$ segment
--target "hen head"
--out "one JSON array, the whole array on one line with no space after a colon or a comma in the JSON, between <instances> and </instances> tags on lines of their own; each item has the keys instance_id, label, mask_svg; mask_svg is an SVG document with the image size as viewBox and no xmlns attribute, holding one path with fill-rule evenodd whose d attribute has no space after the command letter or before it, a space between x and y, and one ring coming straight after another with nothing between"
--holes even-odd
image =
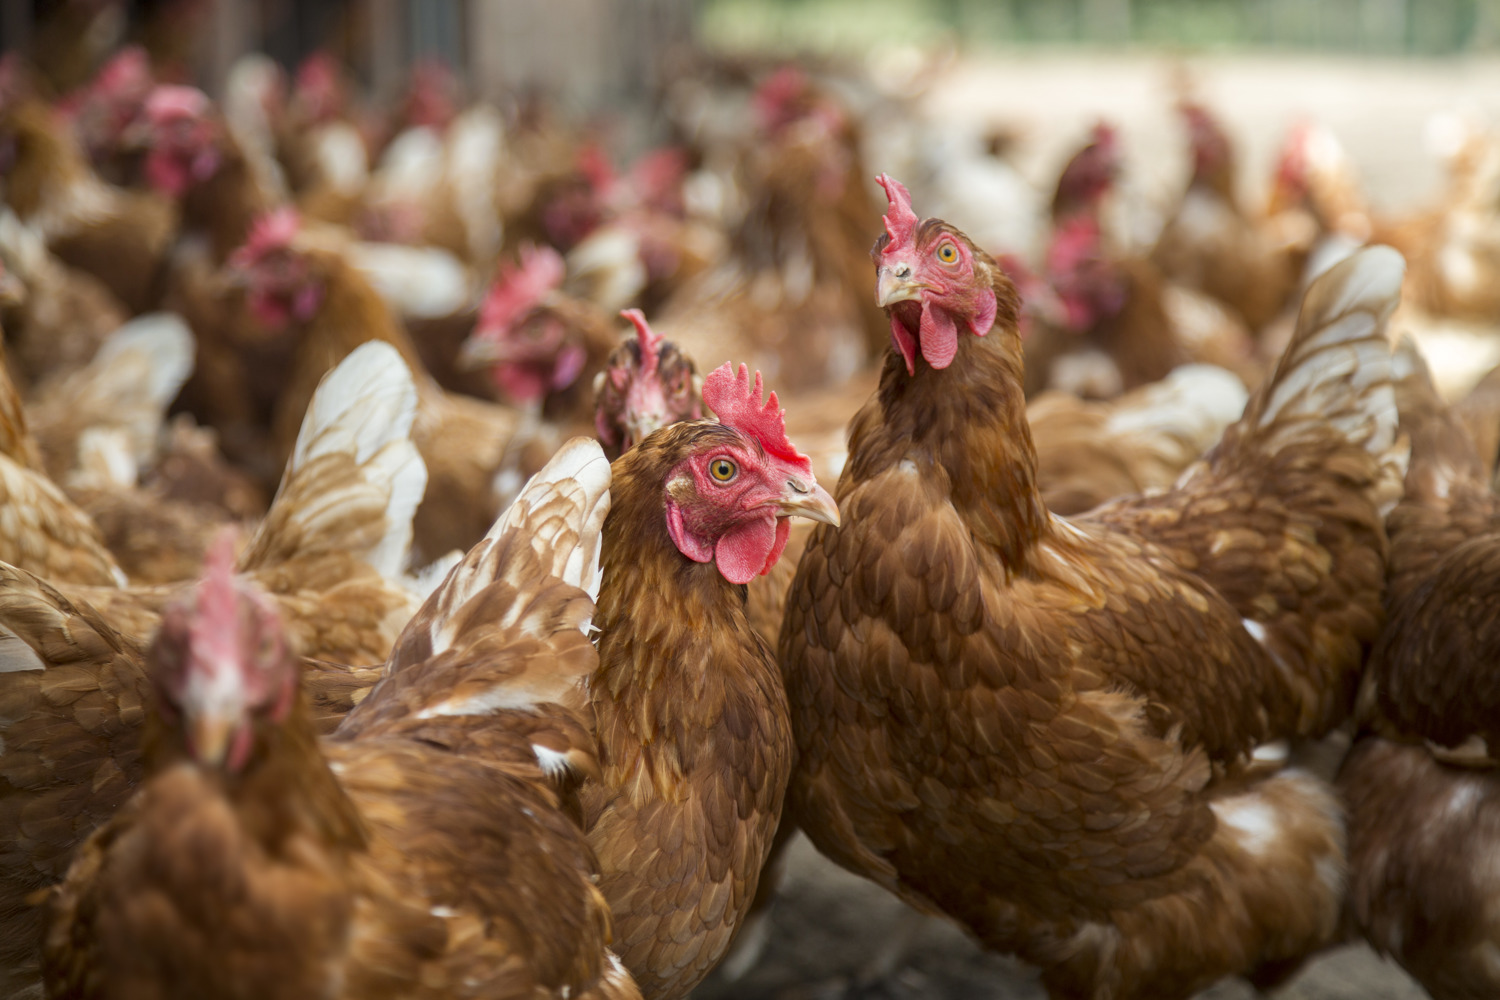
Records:
<instances>
[{"instance_id":1,"label":"hen head","mask_svg":"<svg viewBox=\"0 0 1500 1000\"><path fill-rule=\"evenodd\" d=\"M149 58L142 47L133 45L122 49L101 68L91 83L68 102L76 132L91 156L98 160L124 148L145 110L145 105L155 84Z\"/></svg>"},{"instance_id":2,"label":"hen head","mask_svg":"<svg viewBox=\"0 0 1500 1000\"><path fill-rule=\"evenodd\" d=\"M1052 205L1052 218L1060 220L1079 212L1095 213L1102 200L1112 189L1122 170L1123 160L1118 133L1111 124L1100 121L1092 129L1087 144L1072 157L1060 173Z\"/></svg>"},{"instance_id":3,"label":"hen head","mask_svg":"<svg viewBox=\"0 0 1500 1000\"><path fill-rule=\"evenodd\" d=\"M333 120L344 112L347 101L339 65L334 57L324 49L312 53L305 58L296 71L292 104L301 119L307 123L320 124Z\"/></svg>"},{"instance_id":4,"label":"hen head","mask_svg":"<svg viewBox=\"0 0 1500 1000\"><path fill-rule=\"evenodd\" d=\"M692 361L674 345L652 331L641 310L631 309L620 313L635 326L636 337L615 348L595 381L596 410L595 425L598 439L614 457L630 450L659 428L681 421L702 419L701 384Z\"/></svg>"},{"instance_id":5,"label":"hen head","mask_svg":"<svg viewBox=\"0 0 1500 1000\"><path fill-rule=\"evenodd\" d=\"M1229 173L1232 169L1232 146L1226 133L1208 110L1201 105L1186 101L1179 108L1188 130L1194 165L1194 180L1209 183L1221 187L1230 183Z\"/></svg>"},{"instance_id":6,"label":"hen head","mask_svg":"<svg viewBox=\"0 0 1500 1000\"><path fill-rule=\"evenodd\" d=\"M194 590L167 607L149 653L149 665L166 729L180 736L185 752L202 767L241 773L266 730L286 722L295 698L300 666L270 598L235 574L234 529L225 529L214 539L206 555L203 574Z\"/></svg>"},{"instance_id":7,"label":"hen head","mask_svg":"<svg viewBox=\"0 0 1500 1000\"><path fill-rule=\"evenodd\" d=\"M1014 296L1009 281L990 258L957 229L938 219L919 220L912 209L908 190L899 182L883 174L877 178L890 200L883 233L870 252L877 271L877 304L889 314L893 343L902 355L909 374L914 374L917 349L932 368L941 370L951 364L957 352L960 325L976 336L984 336L997 321L997 284L1012 292L1007 296L1008 312L1014 311Z\"/></svg>"},{"instance_id":8,"label":"hen head","mask_svg":"<svg viewBox=\"0 0 1500 1000\"><path fill-rule=\"evenodd\" d=\"M231 271L246 290L247 305L258 321L273 329L279 329L292 320L305 322L311 319L322 303L323 283L308 257L296 243L302 221L293 209L281 208L262 216L252 226L246 242L231 255L229 262Z\"/></svg>"},{"instance_id":9,"label":"hen head","mask_svg":"<svg viewBox=\"0 0 1500 1000\"><path fill-rule=\"evenodd\" d=\"M840 520L834 499L817 484L810 460L795 449L785 435L784 417L774 394L762 405L762 379L757 372L752 383L744 365L736 373L727 362L705 379L703 397L721 420L678 423L660 430L618 461L632 468L666 469L663 480L666 528L679 553L696 563L713 563L728 582L741 585L770 570L779 559L789 536L788 516L802 516L837 526Z\"/></svg>"},{"instance_id":10,"label":"hen head","mask_svg":"<svg viewBox=\"0 0 1500 1000\"><path fill-rule=\"evenodd\" d=\"M1117 315L1124 306L1128 291L1124 274L1109 258L1105 251L1102 229L1095 219L1079 215L1059 225L1046 252L1043 274L1061 308L1061 315L1053 319L1075 333L1087 332L1100 323Z\"/></svg>"},{"instance_id":11,"label":"hen head","mask_svg":"<svg viewBox=\"0 0 1500 1000\"><path fill-rule=\"evenodd\" d=\"M148 149L145 164L146 179L157 190L173 198L181 197L191 184L206 181L216 173L220 165L219 128L210 99L201 91L186 86L162 85L154 88L145 102L145 132Z\"/></svg>"},{"instance_id":12,"label":"hen head","mask_svg":"<svg viewBox=\"0 0 1500 1000\"><path fill-rule=\"evenodd\" d=\"M403 109L403 116L408 125L415 127L425 127L440 131L446 128L457 115L457 102L460 86L452 69L441 59L427 58L418 61L413 67Z\"/></svg>"},{"instance_id":13,"label":"hen head","mask_svg":"<svg viewBox=\"0 0 1500 1000\"><path fill-rule=\"evenodd\" d=\"M587 359L586 349L564 318L544 307L563 281L565 266L563 259L552 247L523 248L519 266L502 265L480 309L478 323L461 350L460 363L470 369L488 366L493 383L509 401L519 404L535 403L575 383Z\"/></svg>"}]
</instances>

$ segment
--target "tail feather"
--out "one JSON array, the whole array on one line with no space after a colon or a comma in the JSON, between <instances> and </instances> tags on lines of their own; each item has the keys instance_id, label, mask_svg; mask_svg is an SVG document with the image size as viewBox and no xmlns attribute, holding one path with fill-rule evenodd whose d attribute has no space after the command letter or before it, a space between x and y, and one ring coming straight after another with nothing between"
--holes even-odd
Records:
<instances>
[{"instance_id":1,"label":"tail feather","mask_svg":"<svg viewBox=\"0 0 1500 1000\"><path fill-rule=\"evenodd\" d=\"M1406 500L1445 506L1455 483L1466 482L1484 490L1485 470L1474 442L1464 422L1441 398L1433 382L1428 365L1412 340L1403 337L1395 351L1393 369L1397 379L1395 389L1401 429L1411 440L1411 457L1407 471L1405 495Z\"/></svg>"},{"instance_id":2,"label":"tail feather","mask_svg":"<svg viewBox=\"0 0 1500 1000\"><path fill-rule=\"evenodd\" d=\"M1330 427L1377 459L1381 469L1371 496L1384 515L1400 500L1409 451L1406 441L1399 436L1393 365L1386 327L1399 301L1405 266L1401 255L1387 246L1367 247L1338 264L1314 281L1305 295L1295 333L1273 376L1252 396L1241 422L1227 435L1219 450L1248 447L1264 455L1275 455L1288 446L1325 434Z\"/></svg>"},{"instance_id":3,"label":"tail feather","mask_svg":"<svg viewBox=\"0 0 1500 1000\"><path fill-rule=\"evenodd\" d=\"M597 749L589 720L586 681L599 662L588 637L599 581L598 561L603 522L609 506L610 467L597 441L578 437L567 444L526 486L507 512L449 574L402 631L387 663L385 680L343 721L339 736L350 738L385 725L443 728L449 735L485 724L483 717L506 714L512 732L523 733L540 774L566 789L579 776L598 773Z\"/></svg>"},{"instance_id":4,"label":"tail feather","mask_svg":"<svg viewBox=\"0 0 1500 1000\"><path fill-rule=\"evenodd\" d=\"M35 432L54 472L74 485L102 487L135 485L138 470L150 464L157 453L166 412L191 373L195 362L194 339L184 320L172 313L156 313L134 318L104 340L90 364L42 390L33 411Z\"/></svg>"},{"instance_id":5,"label":"tail feather","mask_svg":"<svg viewBox=\"0 0 1500 1000\"><path fill-rule=\"evenodd\" d=\"M437 655L463 641L462 628L514 628L543 642L562 629L576 629L587 635L600 584L599 559L603 522L609 508L610 466L596 440L574 437L527 483L513 503L432 594L399 639L391 659L393 669ZM517 594L497 620L476 620L461 612L497 582L505 584ZM556 582L586 594L588 602L568 601L562 610L541 599Z\"/></svg>"},{"instance_id":6,"label":"tail feather","mask_svg":"<svg viewBox=\"0 0 1500 1000\"><path fill-rule=\"evenodd\" d=\"M398 580L406 566L412 539L412 518L426 488L427 470L410 436L418 398L410 370L394 347L375 340L355 349L320 383L305 417L280 487L261 527L241 558L240 569L246 572L303 557L327 553L345 553L361 558L388 579Z\"/></svg>"}]
</instances>

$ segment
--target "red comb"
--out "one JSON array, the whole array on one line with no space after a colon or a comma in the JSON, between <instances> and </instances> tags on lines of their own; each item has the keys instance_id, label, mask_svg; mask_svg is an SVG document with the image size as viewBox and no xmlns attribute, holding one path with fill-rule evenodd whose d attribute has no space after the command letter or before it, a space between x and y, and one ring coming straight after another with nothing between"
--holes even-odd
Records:
<instances>
[{"instance_id":1,"label":"red comb","mask_svg":"<svg viewBox=\"0 0 1500 1000\"><path fill-rule=\"evenodd\" d=\"M621 310L620 315L631 322L635 328L638 342L640 346L641 364L640 373L649 376L656 371L659 359L660 348L663 338L651 329L642 311L638 309Z\"/></svg>"},{"instance_id":2,"label":"red comb","mask_svg":"<svg viewBox=\"0 0 1500 1000\"><path fill-rule=\"evenodd\" d=\"M146 113L152 121L160 121L180 115L195 118L205 115L211 106L209 98L201 91L191 87L164 84L154 87L146 101Z\"/></svg>"},{"instance_id":3,"label":"red comb","mask_svg":"<svg viewBox=\"0 0 1500 1000\"><path fill-rule=\"evenodd\" d=\"M150 61L144 48L138 45L131 45L121 50L100 69L91 85L93 92L106 94L124 88L134 88L148 85L152 74Z\"/></svg>"},{"instance_id":4,"label":"red comb","mask_svg":"<svg viewBox=\"0 0 1500 1000\"><path fill-rule=\"evenodd\" d=\"M763 383L761 373L756 371L752 387L746 364L741 364L736 373L728 361L707 376L702 389L703 400L714 412L722 423L757 439L767 453L783 460L801 465L810 476L812 469L810 459L797 451L786 436L784 416L774 390L762 405Z\"/></svg>"},{"instance_id":5,"label":"red comb","mask_svg":"<svg viewBox=\"0 0 1500 1000\"><path fill-rule=\"evenodd\" d=\"M237 529L230 525L222 529L214 536L205 553L202 575L197 588L195 610L190 628L190 643L195 652L194 661L209 668L233 662L232 652L238 644L238 592L235 575Z\"/></svg>"},{"instance_id":6,"label":"red comb","mask_svg":"<svg viewBox=\"0 0 1500 1000\"><path fill-rule=\"evenodd\" d=\"M244 244L234 255L243 262L246 258L253 260L271 251L287 247L300 229L301 221L297 211L290 207L282 207L260 216L252 225Z\"/></svg>"},{"instance_id":7,"label":"red comb","mask_svg":"<svg viewBox=\"0 0 1500 1000\"><path fill-rule=\"evenodd\" d=\"M919 219L912 210L909 192L900 182L883 173L876 178L888 196L889 208L883 219L886 231L890 239L883 253L891 253L899 246L903 246L912 242Z\"/></svg>"},{"instance_id":8,"label":"red comb","mask_svg":"<svg viewBox=\"0 0 1500 1000\"><path fill-rule=\"evenodd\" d=\"M559 253L549 246L533 247L522 247L520 265L503 264L482 306L478 326L481 330L506 331L540 302L545 295L560 285L565 273L565 262Z\"/></svg>"},{"instance_id":9,"label":"red comb","mask_svg":"<svg viewBox=\"0 0 1500 1000\"><path fill-rule=\"evenodd\" d=\"M775 131L793 121L796 116L795 102L803 95L808 86L807 75L795 65L786 65L776 70L762 80L752 96L751 104L759 126L764 131Z\"/></svg>"}]
</instances>

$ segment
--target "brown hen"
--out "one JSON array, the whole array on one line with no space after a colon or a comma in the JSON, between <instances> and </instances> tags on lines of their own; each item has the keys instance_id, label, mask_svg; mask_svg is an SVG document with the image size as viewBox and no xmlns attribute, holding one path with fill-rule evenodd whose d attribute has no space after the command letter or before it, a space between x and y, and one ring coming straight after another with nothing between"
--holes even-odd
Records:
<instances>
[{"instance_id":1,"label":"brown hen","mask_svg":"<svg viewBox=\"0 0 1500 1000\"><path fill-rule=\"evenodd\" d=\"M786 543L791 515L838 522L832 499L817 485L809 462L787 440L774 394L763 410L759 376L752 388L743 365L736 380L726 364L705 379L704 397L722 421L687 421L658 430L616 460L602 559L604 583L594 623L600 630L600 667L589 682L604 775L583 788L590 843L600 858L601 887L616 917L617 951L648 998L684 997L721 959L751 902L779 820L792 751L785 697L774 656L746 619L745 584L774 566Z\"/></svg>"},{"instance_id":2,"label":"brown hen","mask_svg":"<svg viewBox=\"0 0 1500 1000\"><path fill-rule=\"evenodd\" d=\"M1500 633L1493 611L1500 588L1500 502L1490 489L1486 468L1459 418L1439 399L1420 356L1406 343L1399 358L1409 368L1398 387L1403 427L1411 434L1412 454L1404 498L1387 520L1391 543L1387 625L1374 651L1360 699L1366 732L1345 763L1338 779L1349 808L1350 870L1349 914L1353 924L1377 950L1397 960L1438 1000L1462 1000L1494 995L1500 988L1493 956L1500 945L1499 884L1490 861L1500 839L1500 787L1493 748L1500 743L1495 721L1500 695L1493 680L1493 665L1500 652Z\"/></svg>"},{"instance_id":3,"label":"brown hen","mask_svg":"<svg viewBox=\"0 0 1500 1000\"><path fill-rule=\"evenodd\" d=\"M1015 290L990 259L947 223L915 217L904 188L884 178L892 206L873 254L895 341L877 396L856 416L838 493L846 527L817 530L800 562L780 643L799 756L787 807L820 850L926 912L948 914L988 945L1037 963L1053 997L1186 997L1227 974L1260 972L1270 979L1334 939L1342 890L1342 826L1333 792L1299 769L1278 770L1267 741L1325 732L1348 714L1363 653L1380 624L1384 502L1394 503L1406 454L1397 434L1384 325L1398 299L1402 262L1390 249L1365 250L1310 289L1290 352L1217 447L1168 491L1113 503L1072 521L1048 512L1036 484L1037 460L1024 412Z\"/></svg>"},{"instance_id":4,"label":"brown hen","mask_svg":"<svg viewBox=\"0 0 1500 1000\"><path fill-rule=\"evenodd\" d=\"M75 846L123 803L142 774L140 738L148 692L142 649L166 605L182 588L55 587L22 570L0 564L0 629L9 639L0 646L0 838L0 993L20 989L37 981L34 948L37 911L25 901L30 893L60 878ZM239 569L272 595L285 629L306 654L334 663L316 663L307 680L315 724L331 729L375 680L393 642L419 602L398 580L410 541L410 520L423 488L421 461L408 437L416 403L411 377L389 346L372 344L331 376L315 400L282 488L263 525L239 557Z\"/></svg>"},{"instance_id":5,"label":"brown hen","mask_svg":"<svg viewBox=\"0 0 1500 1000\"><path fill-rule=\"evenodd\" d=\"M294 640L282 630L274 600L234 575L229 551L216 552L197 592L172 604L150 654L154 702L149 782L85 847L53 899L45 952L48 991L53 997L381 997L628 998L640 995L608 950L610 913L592 879L593 859L575 818L577 783L598 770L581 683L598 661L587 636L597 578L598 535L608 502L609 468L595 444L579 440L563 451L411 621L387 664L388 677L331 738L320 745L299 685Z\"/></svg>"}]
</instances>

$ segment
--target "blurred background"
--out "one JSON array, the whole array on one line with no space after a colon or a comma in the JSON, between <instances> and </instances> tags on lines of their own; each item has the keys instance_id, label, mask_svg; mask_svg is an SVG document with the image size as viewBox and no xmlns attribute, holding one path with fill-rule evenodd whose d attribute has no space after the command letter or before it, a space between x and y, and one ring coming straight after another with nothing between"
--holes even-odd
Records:
<instances>
[{"instance_id":1,"label":"blurred background","mask_svg":"<svg viewBox=\"0 0 1500 1000\"><path fill-rule=\"evenodd\" d=\"M755 361L775 387L814 390L870 375L888 336L871 303L867 247L880 228L877 171L908 182L919 213L948 217L1022 276L1029 264L1047 273L1024 289L1030 302L1062 301L1030 318L1085 336L1115 320L1063 302L1080 275L1048 257L1049 207L1069 158L1105 144L1121 159L1107 213L1109 240L1089 253L1130 270L1145 255L1184 288L1197 279L1174 271L1162 237L1196 172L1209 181L1190 108L1209 109L1228 144L1225 201L1253 251L1300 269L1316 240L1410 237L1411 303L1434 317L1423 344L1449 397L1461 397L1500 356L1495 293L1500 269L1500 145L1489 125L1500 112L1500 0L128 0L2 0L0 49L26 57L34 95L63 109L111 108L101 70L129 45L142 46L154 81L197 85L224 110L228 136L275 169L274 199L370 240L445 246L457 257L454 297L436 306L385 282L380 285L444 388L589 423L593 402L562 397L574 380L586 388L618 332L613 310L640 304L708 369L728 355ZM1034 976L938 923L914 921L892 897L833 868L796 841L768 930L695 995L718 998L851 996L1041 997ZM481 378L455 363L497 267L536 242L568 255L566 294L604 311L609 343L584 369L547 360L538 394L517 396L517 378ZM1266 309L1233 300L1233 290L1159 291L1193 358L1227 363L1250 384L1277 355L1301 278L1290 275ZM174 405L215 431L226 455L273 490L282 456L267 432L280 370L262 386L210 386L196 373ZM1403 973L1360 946L1315 963L1283 996L1372 1000L1421 996ZM450 146L395 140L443 130L476 106L499 112L481 200L447 174ZM146 187L118 127L87 148L95 170L119 186ZM157 288L143 303L163 302L187 315L203 359L237 309L197 314ZM1120 369L1102 390L1085 378L1062 387L1104 397L1131 387L1129 338L1111 332ZM321 128L354 127L354 166L322 159ZM439 240L440 224L473 220L483 203L502 225ZM1178 306L1229 329L1216 356ZM419 515L418 546L429 558L473 538L424 535ZM746 332L687 340L724 314L737 314ZM12 352L28 364L26 320L5 317ZM211 262L218 268L245 233L247 212ZM447 135L491 136L483 114ZM837 452L849 411L837 411L826 434ZM402 187L401 162L415 163L427 186ZM1479 318L1481 329L1455 333L1435 323ZM51 372L41 361L17 377L38 384ZM1250 997L1246 984L1226 984L1214 997ZM223 404L240 391L253 421ZM188 233L197 206L178 190ZM449 321L449 333L423 332L434 318ZM0 107L15 81L0 71ZM36 321L38 346L57 338ZM121 114L140 115L143 90ZM482 532L493 504L473 518Z\"/></svg>"}]
</instances>

